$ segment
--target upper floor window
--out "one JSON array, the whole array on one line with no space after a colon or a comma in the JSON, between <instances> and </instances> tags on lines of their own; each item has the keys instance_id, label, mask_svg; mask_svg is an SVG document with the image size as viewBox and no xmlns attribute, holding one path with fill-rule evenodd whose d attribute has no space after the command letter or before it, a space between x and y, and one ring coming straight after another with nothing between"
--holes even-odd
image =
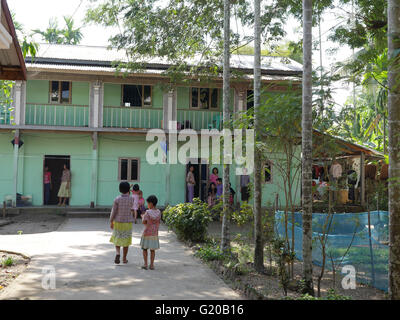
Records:
<instances>
[{"instance_id":1,"label":"upper floor window","mask_svg":"<svg viewBox=\"0 0 400 320\"><path fill-rule=\"evenodd\" d=\"M50 103L70 104L71 102L71 82L67 81L50 81Z\"/></svg>"},{"instance_id":2,"label":"upper floor window","mask_svg":"<svg viewBox=\"0 0 400 320\"><path fill-rule=\"evenodd\" d=\"M191 108L202 109L219 108L219 90L216 88L202 88L192 87L191 90Z\"/></svg>"},{"instance_id":3,"label":"upper floor window","mask_svg":"<svg viewBox=\"0 0 400 320\"><path fill-rule=\"evenodd\" d=\"M145 85L123 85L122 90L122 101L124 106L131 107L148 107L152 105L152 90L151 86Z\"/></svg>"}]
</instances>

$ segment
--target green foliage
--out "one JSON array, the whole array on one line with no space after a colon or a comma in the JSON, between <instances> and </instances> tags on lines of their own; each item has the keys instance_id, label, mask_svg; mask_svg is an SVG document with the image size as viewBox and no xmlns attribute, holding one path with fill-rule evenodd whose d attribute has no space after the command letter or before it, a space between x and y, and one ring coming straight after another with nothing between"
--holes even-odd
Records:
<instances>
[{"instance_id":1,"label":"green foliage","mask_svg":"<svg viewBox=\"0 0 400 320\"><path fill-rule=\"evenodd\" d=\"M195 252L195 256L205 261L225 260L225 256L226 255L221 252L220 247L216 241L212 241L204 245L199 247L199 249Z\"/></svg>"},{"instance_id":2,"label":"green foliage","mask_svg":"<svg viewBox=\"0 0 400 320\"><path fill-rule=\"evenodd\" d=\"M336 292L334 289L329 289L327 295L323 297L315 297L308 294L305 294L300 297L295 299L296 300L351 300L351 297L342 295L337 293ZM290 298L286 297L287 300L293 300L293 298Z\"/></svg>"},{"instance_id":3,"label":"green foliage","mask_svg":"<svg viewBox=\"0 0 400 320\"><path fill-rule=\"evenodd\" d=\"M4 267L8 267L12 266L15 262L13 258L12 257L8 257L4 259L3 258L2 265Z\"/></svg>"},{"instance_id":4,"label":"green foliage","mask_svg":"<svg viewBox=\"0 0 400 320\"><path fill-rule=\"evenodd\" d=\"M33 30L33 34L38 34L42 36L42 39L48 43L57 44L69 44L74 45L79 44L83 36L80 27L76 28L74 26L74 22L73 18L68 16L63 17L65 24L65 28L59 28L58 24L57 19L50 19L48 27L44 30L37 29Z\"/></svg>"},{"instance_id":5,"label":"green foliage","mask_svg":"<svg viewBox=\"0 0 400 320\"><path fill-rule=\"evenodd\" d=\"M175 231L179 239L195 241L200 242L206 239L208 225L211 220L211 214L206 203L195 197L193 203L183 203L172 207L168 206L163 213L163 217L166 224L169 228Z\"/></svg>"},{"instance_id":6,"label":"green foliage","mask_svg":"<svg viewBox=\"0 0 400 320\"><path fill-rule=\"evenodd\" d=\"M253 220L253 207L246 202L243 202L240 207L232 212L232 218L235 223L239 226L241 226Z\"/></svg>"},{"instance_id":7,"label":"green foliage","mask_svg":"<svg viewBox=\"0 0 400 320\"><path fill-rule=\"evenodd\" d=\"M119 32L110 38L111 45L121 49L126 49L130 59L129 63L118 62L120 66L136 70L143 67L140 58L145 57L154 57L163 58L175 65L165 72L174 82L185 80L183 74L195 74L201 81L215 75L221 74L220 62L223 55L223 1L217 0L200 1L196 0L145 0L141 1L127 0L116 1L112 0L99 1L91 0L95 4L88 10L86 20L108 27L118 27ZM253 28L254 14L252 7L252 3L246 0L231 1L231 10L232 20L236 22L231 26L231 52L243 50L253 41L253 35L248 35L242 32L245 27ZM286 19L283 10L274 10L274 5L267 4L261 18L262 28L262 36L265 44L269 46L268 50L285 35L284 26ZM186 61L196 58L196 62L191 64Z\"/></svg>"}]
</instances>

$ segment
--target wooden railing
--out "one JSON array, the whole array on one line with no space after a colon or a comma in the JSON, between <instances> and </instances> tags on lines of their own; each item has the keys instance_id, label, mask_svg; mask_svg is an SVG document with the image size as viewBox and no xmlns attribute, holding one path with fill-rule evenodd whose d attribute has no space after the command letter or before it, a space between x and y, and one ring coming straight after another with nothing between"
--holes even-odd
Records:
<instances>
[{"instance_id":1,"label":"wooden railing","mask_svg":"<svg viewBox=\"0 0 400 320\"><path fill-rule=\"evenodd\" d=\"M104 107L103 114L103 127L122 128L137 128L150 129L155 128L162 129L163 109L155 108L146 108L124 107Z\"/></svg>"},{"instance_id":2,"label":"wooden railing","mask_svg":"<svg viewBox=\"0 0 400 320\"><path fill-rule=\"evenodd\" d=\"M6 125L10 125L11 123L11 114L10 107L7 105L0 105L0 126L1 124Z\"/></svg>"},{"instance_id":3,"label":"wooden railing","mask_svg":"<svg viewBox=\"0 0 400 320\"><path fill-rule=\"evenodd\" d=\"M57 126L82 127L88 127L89 123L89 110L88 106L74 105L61 105L39 104L30 104L26 104L25 120L25 124L30 125Z\"/></svg>"},{"instance_id":4,"label":"wooden railing","mask_svg":"<svg viewBox=\"0 0 400 320\"><path fill-rule=\"evenodd\" d=\"M177 117L178 127L182 128L198 130L205 129L213 129L222 130L222 122L223 118L222 116L222 112L216 111L200 110L178 109L177 112Z\"/></svg>"}]
</instances>

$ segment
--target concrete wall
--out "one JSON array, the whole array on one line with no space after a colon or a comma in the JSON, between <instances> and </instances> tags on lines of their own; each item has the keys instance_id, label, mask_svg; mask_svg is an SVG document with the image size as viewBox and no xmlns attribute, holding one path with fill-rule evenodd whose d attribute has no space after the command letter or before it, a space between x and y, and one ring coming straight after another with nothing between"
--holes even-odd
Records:
<instances>
[{"instance_id":1,"label":"concrete wall","mask_svg":"<svg viewBox=\"0 0 400 320\"><path fill-rule=\"evenodd\" d=\"M43 204L42 180L43 168L43 162L45 155L69 155L71 159L72 187L72 195L70 205L75 206L89 206L91 201L92 145L91 134L78 134L29 132L20 134L24 144L19 152L19 162L18 193L26 195L32 195L35 207ZM123 157L140 158L140 175L138 183L146 196L154 193L159 199L160 206L165 203L166 195L166 165L162 164L152 165L146 161L146 151L148 146L154 142L146 142L144 136L123 136L115 134L100 134L98 140L98 166L97 205L104 206L109 206L118 194L118 158ZM11 195L13 188L13 149L10 142L13 138L12 133L0 133L0 201L7 195ZM170 204L176 204L185 201L185 183L186 169L184 164L173 164L170 170L171 181ZM276 193L280 194L281 203L284 204L283 181L279 171L274 165L272 171L272 183L263 184L263 205L272 204ZM240 191L235 174L235 165L231 165L231 183L238 197L240 197ZM211 163L209 167L210 172L215 167L219 168L219 174L222 178L223 170L223 165L215 165ZM301 199L298 191L297 204Z\"/></svg>"}]
</instances>

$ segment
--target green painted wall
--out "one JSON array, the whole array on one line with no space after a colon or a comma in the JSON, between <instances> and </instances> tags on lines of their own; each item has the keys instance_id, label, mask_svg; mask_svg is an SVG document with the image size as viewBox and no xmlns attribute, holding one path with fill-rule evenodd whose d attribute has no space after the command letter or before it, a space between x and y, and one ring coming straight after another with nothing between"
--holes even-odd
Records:
<instances>
[{"instance_id":1,"label":"green painted wall","mask_svg":"<svg viewBox=\"0 0 400 320\"><path fill-rule=\"evenodd\" d=\"M13 134L11 133L0 132L0 199L1 203L2 203L6 195L12 195L13 185L13 147L10 142L13 138Z\"/></svg>"},{"instance_id":2,"label":"green painted wall","mask_svg":"<svg viewBox=\"0 0 400 320\"><path fill-rule=\"evenodd\" d=\"M44 155L71 155L72 191L71 206L89 206L90 202L91 188L92 148L91 135L83 134L56 134L32 132L22 134L21 138L25 143L20 150L18 192L27 195L32 195L34 206L42 205L43 197L42 185L43 163ZM160 206L165 204L165 186L166 165L161 164L151 165L146 160L146 148L153 142L146 142L144 136L123 136L107 134L99 136L98 145L98 173L97 204L101 206L111 206L113 200L118 194L118 158L123 157L140 158L140 179L138 183L146 196L154 193L159 199ZM13 137L12 133L0 133L0 201L7 195L11 195L13 191L13 149L10 143ZM171 168L171 187L170 204L176 204L185 201L185 183L186 169L184 164L173 164ZM280 195L280 203L284 205L284 195L282 187L282 179L278 170L273 166L273 183L263 185L263 205L274 202L276 192ZM230 180L237 197L240 197L240 190L235 173L235 165L231 165ZM222 177L223 169L222 165L209 164L209 169L218 167L220 177ZM298 191L296 201L297 205L300 200L300 195ZM198 157L204 157L200 151ZM181 146L186 142L182 142L178 144Z\"/></svg>"},{"instance_id":3,"label":"green painted wall","mask_svg":"<svg viewBox=\"0 0 400 320\"><path fill-rule=\"evenodd\" d=\"M104 106L121 106L121 86L120 84L106 83L104 85Z\"/></svg>"},{"instance_id":4,"label":"green painted wall","mask_svg":"<svg viewBox=\"0 0 400 320\"><path fill-rule=\"evenodd\" d=\"M27 80L27 103L38 104L49 104L49 81L45 80ZM72 104L77 105L89 105L89 82L72 82Z\"/></svg>"},{"instance_id":5,"label":"green painted wall","mask_svg":"<svg viewBox=\"0 0 400 320\"><path fill-rule=\"evenodd\" d=\"M177 108L180 109L189 109L190 107L190 92L189 87L178 87L177 90Z\"/></svg>"},{"instance_id":6,"label":"green painted wall","mask_svg":"<svg viewBox=\"0 0 400 320\"><path fill-rule=\"evenodd\" d=\"M27 103L34 103L38 104L49 103L49 81L43 80L28 80L27 83L26 94L27 98Z\"/></svg>"},{"instance_id":7,"label":"green painted wall","mask_svg":"<svg viewBox=\"0 0 400 320\"><path fill-rule=\"evenodd\" d=\"M161 87L156 85L157 86L153 86L152 91L152 107L155 108L163 108L163 91Z\"/></svg>"},{"instance_id":8,"label":"green painted wall","mask_svg":"<svg viewBox=\"0 0 400 320\"><path fill-rule=\"evenodd\" d=\"M72 82L72 104L75 105L83 105L88 106L89 104L90 91L90 87L88 82Z\"/></svg>"}]
</instances>

